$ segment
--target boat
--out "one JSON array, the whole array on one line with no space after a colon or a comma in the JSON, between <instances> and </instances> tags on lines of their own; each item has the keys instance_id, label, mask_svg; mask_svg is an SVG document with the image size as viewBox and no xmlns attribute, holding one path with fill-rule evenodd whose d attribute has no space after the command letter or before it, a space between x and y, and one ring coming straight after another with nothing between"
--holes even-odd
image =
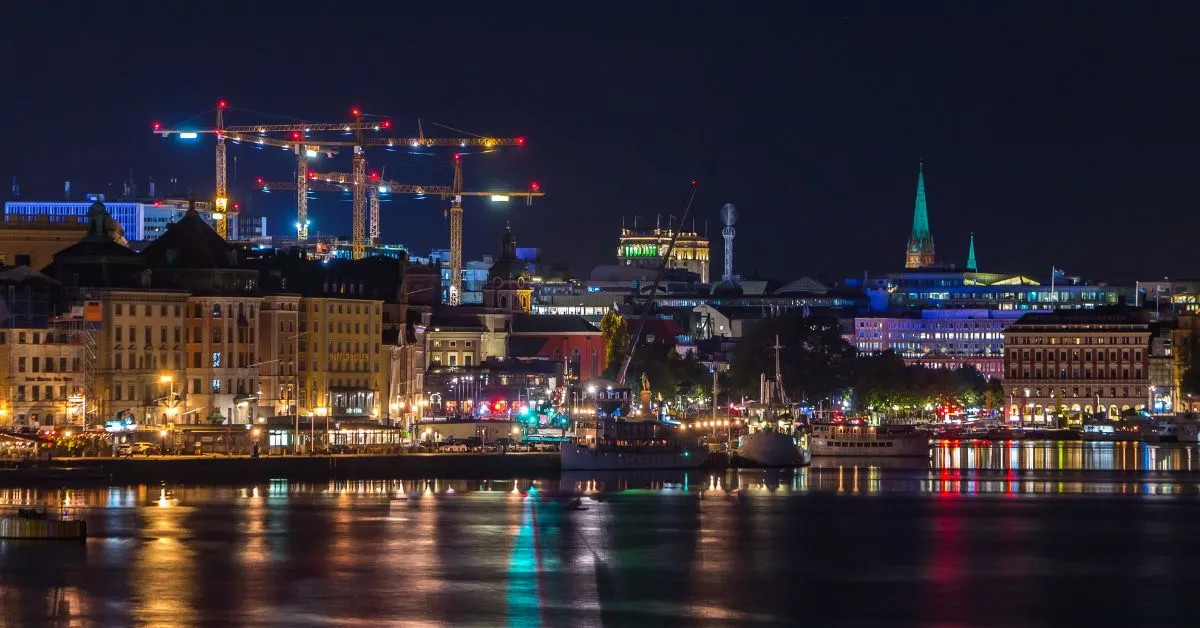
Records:
<instances>
[{"instance_id":1,"label":"boat","mask_svg":"<svg viewBox=\"0 0 1200 628\"><path fill-rule=\"evenodd\" d=\"M789 408L782 384L779 358L780 342L776 335L775 350L775 379L765 396L768 397L766 406L763 410L761 420L756 424L748 424L750 432L739 439L737 453L739 457L756 466L767 467L785 467L804 466L811 463L811 454L801 443L801 438L795 434L795 419ZM777 398L779 403L773 403Z\"/></svg>"},{"instance_id":2,"label":"boat","mask_svg":"<svg viewBox=\"0 0 1200 628\"><path fill-rule=\"evenodd\" d=\"M32 508L18 508L11 512L6 512L0 515L0 540L17 539L44 540L82 540L86 538L86 521L73 516L71 509L65 508L53 510Z\"/></svg>"},{"instance_id":3,"label":"boat","mask_svg":"<svg viewBox=\"0 0 1200 628\"><path fill-rule=\"evenodd\" d=\"M596 432L561 446L560 453L562 470L633 470L688 469L700 467L708 460L708 450L694 437L683 436L675 425L662 421L629 421L613 418L602 418L597 423Z\"/></svg>"},{"instance_id":4,"label":"boat","mask_svg":"<svg viewBox=\"0 0 1200 628\"><path fill-rule=\"evenodd\" d=\"M738 456L757 466L768 467L784 467L805 466L811 464L811 453L800 445L799 439L776 429L766 428L753 432L742 437L737 451Z\"/></svg>"},{"instance_id":5,"label":"boat","mask_svg":"<svg viewBox=\"0 0 1200 628\"><path fill-rule=\"evenodd\" d=\"M927 457L931 454L928 434L910 425L884 423L879 425L872 425L864 421L860 422L844 420L826 423L813 423L810 440L812 456L900 457L920 456Z\"/></svg>"}]
</instances>

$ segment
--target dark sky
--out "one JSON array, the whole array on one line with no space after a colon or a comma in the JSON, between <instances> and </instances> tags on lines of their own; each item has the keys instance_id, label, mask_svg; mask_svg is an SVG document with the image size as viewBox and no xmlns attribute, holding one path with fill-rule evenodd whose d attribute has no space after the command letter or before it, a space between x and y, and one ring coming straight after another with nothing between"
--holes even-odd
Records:
<instances>
[{"instance_id":1,"label":"dark sky","mask_svg":"<svg viewBox=\"0 0 1200 628\"><path fill-rule=\"evenodd\" d=\"M881 2L829 9L841 3L665 2L615 3L293 3L26 3L46 8L6 8L0 28L1 181L18 175L25 198L60 199L64 178L80 193L119 190L131 167L140 183L174 176L202 196L212 194L212 143L164 140L149 132L151 121L208 123L216 99L229 99L231 124L281 119L344 120L351 105L391 117L398 131L413 132L418 117L477 133L526 136L528 146L465 161L468 188L523 187L535 179L549 195L531 207L468 201L464 245L471 258L497 249L503 223L510 219L522 246L540 246L544 257L570 262L578 274L613 260L621 217L681 214L693 178L700 182L693 214L716 235L721 204L737 204L736 271L788 279L807 274L835 278L895 270L902 264L919 158L925 159L930 219L940 261L964 262L969 231L975 232L980 269L1047 274L1051 264L1094 279L1119 281L1194 274L1200 156L1197 13L1148 13L1143 3ZM235 191L282 232L293 196L249 192L254 177L290 178L294 165L285 153L239 148ZM440 199L385 203L383 236L421 251L447 245ZM416 183L449 183L449 157L372 153L371 167ZM311 204L318 231L349 233L349 202L331 196ZM719 238L714 237L714 269L721 263ZM331 165L347 171L347 156Z\"/></svg>"}]
</instances>

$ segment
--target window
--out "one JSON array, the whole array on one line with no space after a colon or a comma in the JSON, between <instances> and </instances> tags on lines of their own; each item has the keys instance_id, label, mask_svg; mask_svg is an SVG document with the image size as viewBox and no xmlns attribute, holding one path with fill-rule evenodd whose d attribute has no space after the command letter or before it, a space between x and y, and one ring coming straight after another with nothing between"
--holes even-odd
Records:
<instances>
[{"instance_id":1,"label":"window","mask_svg":"<svg viewBox=\"0 0 1200 628\"><path fill-rule=\"evenodd\" d=\"M457 353L448 353L448 366L457 366Z\"/></svg>"},{"instance_id":2,"label":"window","mask_svg":"<svg viewBox=\"0 0 1200 628\"><path fill-rule=\"evenodd\" d=\"M117 326L115 329L115 341L119 343L123 341L123 328Z\"/></svg>"},{"instance_id":3,"label":"window","mask_svg":"<svg viewBox=\"0 0 1200 628\"><path fill-rule=\"evenodd\" d=\"M193 380L192 392L195 394L201 394L201 379L195 377Z\"/></svg>"},{"instance_id":4,"label":"window","mask_svg":"<svg viewBox=\"0 0 1200 628\"><path fill-rule=\"evenodd\" d=\"M116 353L114 356L114 369L118 370L122 369L122 354Z\"/></svg>"},{"instance_id":5,"label":"window","mask_svg":"<svg viewBox=\"0 0 1200 628\"><path fill-rule=\"evenodd\" d=\"M160 342L165 344L168 340L168 331L166 326L162 326L160 329Z\"/></svg>"},{"instance_id":6,"label":"window","mask_svg":"<svg viewBox=\"0 0 1200 628\"><path fill-rule=\"evenodd\" d=\"M131 325L128 329L129 329L129 343L136 343L136 327Z\"/></svg>"},{"instance_id":7,"label":"window","mask_svg":"<svg viewBox=\"0 0 1200 628\"><path fill-rule=\"evenodd\" d=\"M221 366L222 356L221 352L213 352L211 361L212 363L212 368L220 368Z\"/></svg>"},{"instance_id":8,"label":"window","mask_svg":"<svg viewBox=\"0 0 1200 628\"><path fill-rule=\"evenodd\" d=\"M32 344L36 344L34 345L40 344L41 335L40 332L34 332L32 335Z\"/></svg>"},{"instance_id":9,"label":"window","mask_svg":"<svg viewBox=\"0 0 1200 628\"><path fill-rule=\"evenodd\" d=\"M221 307L219 303L214 303L212 309L212 318L221 318Z\"/></svg>"},{"instance_id":10,"label":"window","mask_svg":"<svg viewBox=\"0 0 1200 628\"><path fill-rule=\"evenodd\" d=\"M32 401L40 401L40 388L36 385L32 385Z\"/></svg>"},{"instance_id":11,"label":"window","mask_svg":"<svg viewBox=\"0 0 1200 628\"><path fill-rule=\"evenodd\" d=\"M202 342L202 330L199 326L193 329L193 338L192 342L197 343Z\"/></svg>"},{"instance_id":12,"label":"window","mask_svg":"<svg viewBox=\"0 0 1200 628\"><path fill-rule=\"evenodd\" d=\"M66 357L60 357L58 361L58 369L61 373L67 371L67 366Z\"/></svg>"},{"instance_id":13,"label":"window","mask_svg":"<svg viewBox=\"0 0 1200 628\"><path fill-rule=\"evenodd\" d=\"M212 343L222 343L222 327L212 327Z\"/></svg>"},{"instance_id":14,"label":"window","mask_svg":"<svg viewBox=\"0 0 1200 628\"><path fill-rule=\"evenodd\" d=\"M119 304L115 304L115 315L119 315L118 316L123 314L123 305L118 303Z\"/></svg>"},{"instance_id":15,"label":"window","mask_svg":"<svg viewBox=\"0 0 1200 628\"><path fill-rule=\"evenodd\" d=\"M201 356L200 352L193 352L193 368L197 368L197 369L201 368Z\"/></svg>"},{"instance_id":16,"label":"window","mask_svg":"<svg viewBox=\"0 0 1200 628\"><path fill-rule=\"evenodd\" d=\"M18 344L26 344L26 332L18 332Z\"/></svg>"},{"instance_id":17,"label":"window","mask_svg":"<svg viewBox=\"0 0 1200 628\"><path fill-rule=\"evenodd\" d=\"M181 328L177 326L174 329L174 343L181 343Z\"/></svg>"},{"instance_id":18,"label":"window","mask_svg":"<svg viewBox=\"0 0 1200 628\"><path fill-rule=\"evenodd\" d=\"M221 391L221 381L218 377L211 380L211 392L218 395Z\"/></svg>"},{"instance_id":19,"label":"window","mask_svg":"<svg viewBox=\"0 0 1200 628\"><path fill-rule=\"evenodd\" d=\"M473 355L469 353L463 355L463 362L464 366L473 366ZM376 369L377 371L378 364L376 364Z\"/></svg>"}]
</instances>

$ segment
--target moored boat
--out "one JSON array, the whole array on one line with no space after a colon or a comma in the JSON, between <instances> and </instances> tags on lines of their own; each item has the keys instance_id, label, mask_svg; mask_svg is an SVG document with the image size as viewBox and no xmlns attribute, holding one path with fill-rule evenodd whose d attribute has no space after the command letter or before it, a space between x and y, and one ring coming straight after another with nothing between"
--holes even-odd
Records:
<instances>
[{"instance_id":1,"label":"moored boat","mask_svg":"<svg viewBox=\"0 0 1200 628\"><path fill-rule=\"evenodd\" d=\"M909 425L894 425L890 424L874 425L838 422L836 423L813 423L810 440L812 456L850 456L887 457L930 456L929 435Z\"/></svg>"},{"instance_id":2,"label":"moored boat","mask_svg":"<svg viewBox=\"0 0 1200 628\"><path fill-rule=\"evenodd\" d=\"M695 438L681 435L675 425L659 421L625 421L617 419L605 418L598 422L595 436L562 444L560 451L561 467L565 470L620 470L683 469L696 468L708 461L708 450Z\"/></svg>"},{"instance_id":3,"label":"moored boat","mask_svg":"<svg viewBox=\"0 0 1200 628\"><path fill-rule=\"evenodd\" d=\"M762 429L743 436L737 452L740 457L757 466L768 467L783 467L804 466L811 463L811 455L808 450L801 446L797 437L770 429Z\"/></svg>"}]
</instances>

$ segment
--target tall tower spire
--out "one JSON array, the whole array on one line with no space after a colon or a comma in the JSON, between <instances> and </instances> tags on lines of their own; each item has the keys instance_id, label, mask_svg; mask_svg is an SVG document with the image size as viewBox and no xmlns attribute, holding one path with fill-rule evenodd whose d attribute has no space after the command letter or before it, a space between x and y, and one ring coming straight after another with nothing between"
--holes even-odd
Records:
<instances>
[{"instance_id":1,"label":"tall tower spire","mask_svg":"<svg viewBox=\"0 0 1200 628\"><path fill-rule=\"evenodd\" d=\"M977 267L974 244L973 233L970 234L968 257L966 264L966 270L969 272L978 272Z\"/></svg>"},{"instance_id":2,"label":"tall tower spire","mask_svg":"<svg viewBox=\"0 0 1200 628\"><path fill-rule=\"evenodd\" d=\"M932 266L935 262L934 242L929 227L923 171L923 160L919 166L919 170L914 210L913 227L907 248L905 268L911 269Z\"/></svg>"}]
</instances>

